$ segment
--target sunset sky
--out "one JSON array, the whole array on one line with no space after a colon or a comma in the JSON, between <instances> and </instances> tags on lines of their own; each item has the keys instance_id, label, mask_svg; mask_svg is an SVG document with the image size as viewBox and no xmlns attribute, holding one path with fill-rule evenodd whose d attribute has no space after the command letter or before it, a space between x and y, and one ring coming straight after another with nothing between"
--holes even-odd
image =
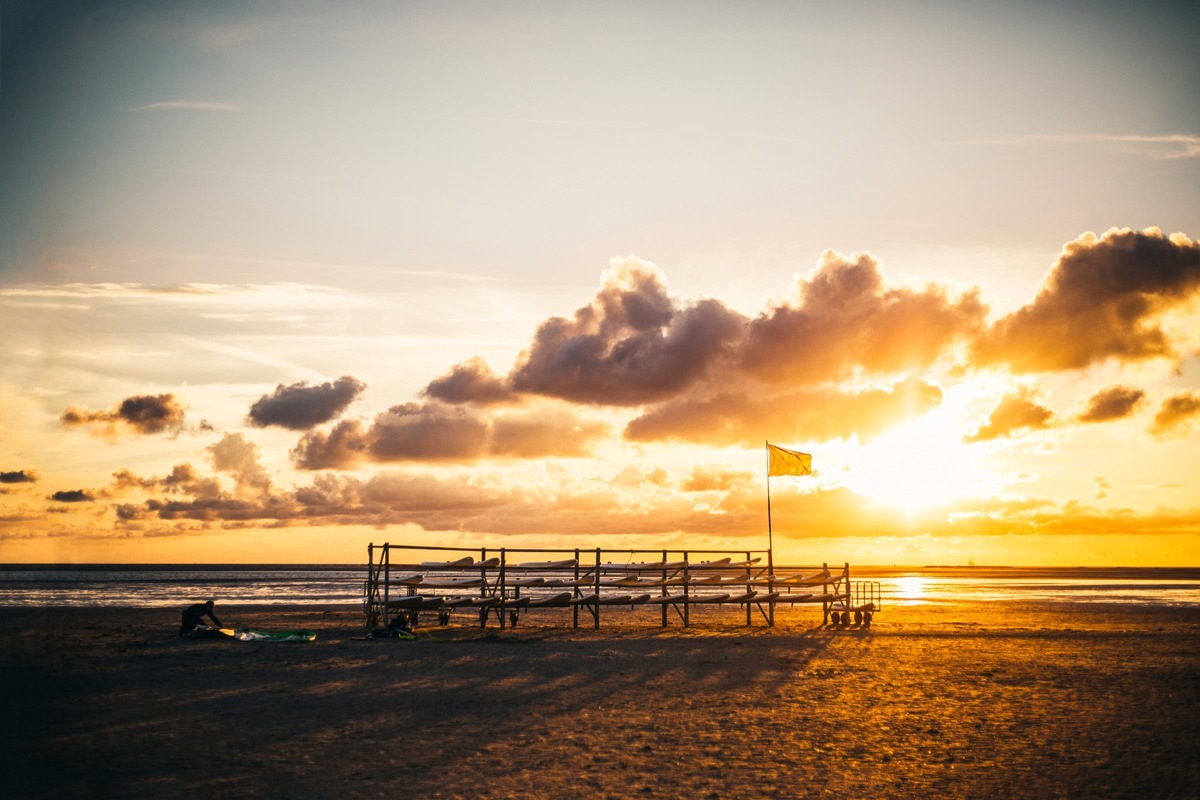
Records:
<instances>
[{"instance_id":1,"label":"sunset sky","mask_svg":"<svg viewBox=\"0 0 1200 800\"><path fill-rule=\"evenodd\" d=\"M1200 7L1184 3L759 2L44 2L0 5L0 562L364 562L368 542L509 547L766 548L766 442L812 454L813 476L770 478L776 561L798 564L1200 565Z\"/></svg>"}]
</instances>

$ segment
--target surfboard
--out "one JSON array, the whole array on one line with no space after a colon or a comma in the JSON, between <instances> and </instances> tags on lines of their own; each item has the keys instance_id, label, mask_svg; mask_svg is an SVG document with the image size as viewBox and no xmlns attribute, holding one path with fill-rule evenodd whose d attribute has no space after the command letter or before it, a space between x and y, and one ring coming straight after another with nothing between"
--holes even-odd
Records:
<instances>
[{"instance_id":1,"label":"surfboard","mask_svg":"<svg viewBox=\"0 0 1200 800\"><path fill-rule=\"evenodd\" d=\"M420 583L422 588L443 588L447 589L464 588L477 588L483 585L483 580L480 578L439 578L436 577L427 579Z\"/></svg>"},{"instance_id":2,"label":"surfboard","mask_svg":"<svg viewBox=\"0 0 1200 800\"><path fill-rule=\"evenodd\" d=\"M317 637L316 632L299 630L295 631L282 631L270 632L245 629L234 632L234 638L241 641L286 642L308 642L315 641Z\"/></svg>"},{"instance_id":3,"label":"surfboard","mask_svg":"<svg viewBox=\"0 0 1200 800\"><path fill-rule=\"evenodd\" d=\"M542 597L531 598L529 602L529 607L542 607L565 606L569 604L572 596L570 592L564 592L556 594Z\"/></svg>"},{"instance_id":4,"label":"surfboard","mask_svg":"<svg viewBox=\"0 0 1200 800\"><path fill-rule=\"evenodd\" d=\"M577 559L565 559L556 561L526 562L519 563L517 566L522 569L562 569L571 568L577 565Z\"/></svg>"},{"instance_id":5,"label":"surfboard","mask_svg":"<svg viewBox=\"0 0 1200 800\"><path fill-rule=\"evenodd\" d=\"M682 569L688 565L687 561L661 561L657 562L635 562L624 564L620 564L606 563L602 568L606 571L633 571L666 570Z\"/></svg>"},{"instance_id":6,"label":"surfboard","mask_svg":"<svg viewBox=\"0 0 1200 800\"><path fill-rule=\"evenodd\" d=\"M724 603L730 600L730 593L721 593L723 594L705 595L692 595L687 598L688 602L694 604L717 603Z\"/></svg>"},{"instance_id":7,"label":"surfboard","mask_svg":"<svg viewBox=\"0 0 1200 800\"><path fill-rule=\"evenodd\" d=\"M778 596L773 602L780 603L794 603L811 602L811 598L815 596L810 593L788 593L772 592Z\"/></svg>"},{"instance_id":8,"label":"surfboard","mask_svg":"<svg viewBox=\"0 0 1200 800\"><path fill-rule=\"evenodd\" d=\"M623 576L616 578L603 578L599 580L599 586L626 586L637 585L639 580L636 576Z\"/></svg>"},{"instance_id":9,"label":"surfboard","mask_svg":"<svg viewBox=\"0 0 1200 800\"><path fill-rule=\"evenodd\" d=\"M546 587L573 587L594 585L596 579L595 575L588 575L577 578L547 578L542 585Z\"/></svg>"},{"instance_id":10,"label":"surfboard","mask_svg":"<svg viewBox=\"0 0 1200 800\"><path fill-rule=\"evenodd\" d=\"M641 595L618 595L601 597L597 600L600 605L630 605L646 603L650 600L651 595L647 594Z\"/></svg>"},{"instance_id":11,"label":"surfboard","mask_svg":"<svg viewBox=\"0 0 1200 800\"><path fill-rule=\"evenodd\" d=\"M421 562L420 566L424 568L463 568L472 566L475 563L473 557L468 556L460 559L449 561L433 561Z\"/></svg>"},{"instance_id":12,"label":"surfboard","mask_svg":"<svg viewBox=\"0 0 1200 800\"><path fill-rule=\"evenodd\" d=\"M511 587L532 587L541 586L546 583L546 579L541 577L525 577L523 578L506 578L505 585Z\"/></svg>"}]
</instances>

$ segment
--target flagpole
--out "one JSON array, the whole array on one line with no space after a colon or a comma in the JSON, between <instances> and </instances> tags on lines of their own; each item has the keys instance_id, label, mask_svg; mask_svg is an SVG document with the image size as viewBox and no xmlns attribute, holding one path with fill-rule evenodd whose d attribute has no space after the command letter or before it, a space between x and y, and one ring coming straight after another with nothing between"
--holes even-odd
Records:
<instances>
[{"instance_id":1,"label":"flagpole","mask_svg":"<svg viewBox=\"0 0 1200 800\"><path fill-rule=\"evenodd\" d=\"M771 513L770 482L770 457L769 442L765 441L765 452L767 460L767 497L768 519L769 552L773 552L773 533Z\"/></svg>"}]
</instances>

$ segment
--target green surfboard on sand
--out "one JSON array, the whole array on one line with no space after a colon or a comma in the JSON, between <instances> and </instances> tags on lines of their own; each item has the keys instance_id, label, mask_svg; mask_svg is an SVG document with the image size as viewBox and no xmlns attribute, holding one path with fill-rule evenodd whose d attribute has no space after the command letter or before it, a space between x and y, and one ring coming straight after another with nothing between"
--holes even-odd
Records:
<instances>
[{"instance_id":1,"label":"green surfboard on sand","mask_svg":"<svg viewBox=\"0 0 1200 800\"><path fill-rule=\"evenodd\" d=\"M228 631L227 635L231 635L239 641L279 642L307 642L316 641L316 632L300 630L267 632L248 629L233 631L226 629L222 629L222 633Z\"/></svg>"}]
</instances>

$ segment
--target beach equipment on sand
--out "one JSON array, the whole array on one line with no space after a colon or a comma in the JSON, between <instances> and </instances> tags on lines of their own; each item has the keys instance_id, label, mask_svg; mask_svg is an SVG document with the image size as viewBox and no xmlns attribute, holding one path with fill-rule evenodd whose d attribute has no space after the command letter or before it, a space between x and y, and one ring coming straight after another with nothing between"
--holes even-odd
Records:
<instances>
[{"instance_id":1,"label":"beach equipment on sand","mask_svg":"<svg viewBox=\"0 0 1200 800\"><path fill-rule=\"evenodd\" d=\"M270 632L247 629L238 630L222 629L222 632L239 641L272 642L311 642L316 640L317 636L315 632L300 630Z\"/></svg>"},{"instance_id":2,"label":"beach equipment on sand","mask_svg":"<svg viewBox=\"0 0 1200 800\"><path fill-rule=\"evenodd\" d=\"M773 626L776 606L798 611L811 604L821 611L823 624L867 626L880 605L879 581L851 581L849 563L831 569L830 564L776 565L770 551L682 551L660 550L472 548L473 556L461 555L466 548L387 544L368 546L368 577L364 585L364 608L368 631L401 617L417 629L423 619L436 615L437 625L448 625L453 615L461 615L485 628L492 619L503 628L516 626L528 613L578 627L582 620L599 629L601 618L629 620L655 618L664 628L675 617L686 627L695 619L713 619L722 608L736 610L748 626L759 616ZM417 562L405 556L418 551L447 554L446 560ZM542 560L524 560L530 554L559 556ZM561 608L570 613L542 611Z\"/></svg>"}]
</instances>

